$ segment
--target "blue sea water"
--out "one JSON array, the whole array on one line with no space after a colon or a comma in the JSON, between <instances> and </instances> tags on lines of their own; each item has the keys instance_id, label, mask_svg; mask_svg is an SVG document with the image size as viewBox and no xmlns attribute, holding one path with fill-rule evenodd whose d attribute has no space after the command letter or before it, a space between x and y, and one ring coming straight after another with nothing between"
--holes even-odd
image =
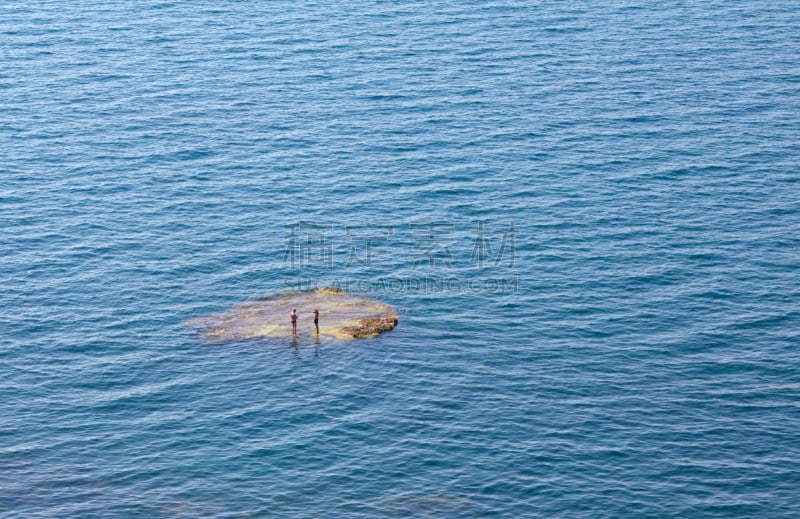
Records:
<instances>
[{"instance_id":1,"label":"blue sea water","mask_svg":"<svg viewBox=\"0 0 800 519\"><path fill-rule=\"evenodd\" d=\"M0 517L797 517L800 513L800 174L800 5L796 2L717 2L614 0L603 3L509 0L420 2L206 1L50 1L0 3ZM210 343L183 322L252 298L331 283L390 302L400 310L400 325L390 333L361 342L314 341L302 328L297 342L274 340Z\"/></svg>"}]
</instances>

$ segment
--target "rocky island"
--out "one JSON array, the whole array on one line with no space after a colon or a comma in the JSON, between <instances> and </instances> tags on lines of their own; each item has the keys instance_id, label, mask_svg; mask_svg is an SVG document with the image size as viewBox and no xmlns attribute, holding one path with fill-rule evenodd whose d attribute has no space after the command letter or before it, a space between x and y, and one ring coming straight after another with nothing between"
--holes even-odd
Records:
<instances>
[{"instance_id":1,"label":"rocky island","mask_svg":"<svg viewBox=\"0 0 800 519\"><path fill-rule=\"evenodd\" d=\"M391 305L332 287L325 287L316 290L300 292L285 292L237 304L223 313L187 320L188 325L204 330L203 336L212 340L227 340L292 337L290 312L296 308L298 316L297 336L316 336L313 320L313 311L318 308L320 336L338 339L355 339L373 337L393 329L398 325L398 313Z\"/></svg>"}]
</instances>

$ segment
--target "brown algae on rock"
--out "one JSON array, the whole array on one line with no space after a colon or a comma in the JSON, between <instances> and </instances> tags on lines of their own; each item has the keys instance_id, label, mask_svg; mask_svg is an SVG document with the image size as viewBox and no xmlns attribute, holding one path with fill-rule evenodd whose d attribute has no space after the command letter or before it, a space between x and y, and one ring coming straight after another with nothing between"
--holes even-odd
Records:
<instances>
[{"instance_id":1,"label":"brown algae on rock","mask_svg":"<svg viewBox=\"0 0 800 519\"><path fill-rule=\"evenodd\" d=\"M398 320L396 316L390 316L392 317L366 318L359 319L357 326L348 326L341 329L342 333L352 336L354 338L364 338L378 335L384 332L392 330L398 324Z\"/></svg>"},{"instance_id":2,"label":"brown algae on rock","mask_svg":"<svg viewBox=\"0 0 800 519\"><path fill-rule=\"evenodd\" d=\"M223 313L188 320L187 325L205 330L203 336L208 339L221 341L242 339L275 338L292 338L290 311L297 308L298 318L298 336L316 336L313 320L313 309L319 309L319 325L321 337L340 339L352 339L372 337L391 330L398 324L398 313L391 305L355 294L347 293L337 287L324 287L316 290L301 292L285 292L264 298L239 303Z\"/></svg>"}]
</instances>

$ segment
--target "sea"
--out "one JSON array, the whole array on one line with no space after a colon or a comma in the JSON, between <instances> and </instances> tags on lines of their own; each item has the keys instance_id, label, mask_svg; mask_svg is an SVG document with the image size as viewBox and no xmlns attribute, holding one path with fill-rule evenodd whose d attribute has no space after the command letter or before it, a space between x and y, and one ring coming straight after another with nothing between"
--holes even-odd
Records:
<instances>
[{"instance_id":1,"label":"sea","mask_svg":"<svg viewBox=\"0 0 800 519\"><path fill-rule=\"evenodd\" d=\"M483 0L318 2L313 0L0 1L0 518L440 518L799 517L800 501L800 7L797 1ZM310 316L300 315L298 338L210 341L186 321L226 311L238 302L333 286L395 306L400 324L379 337L348 341L312 337Z\"/></svg>"}]
</instances>

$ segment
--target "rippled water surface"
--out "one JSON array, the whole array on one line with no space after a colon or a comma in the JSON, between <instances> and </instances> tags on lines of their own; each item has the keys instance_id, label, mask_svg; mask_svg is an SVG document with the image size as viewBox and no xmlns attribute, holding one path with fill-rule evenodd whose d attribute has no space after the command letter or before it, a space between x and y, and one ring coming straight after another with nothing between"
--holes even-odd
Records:
<instances>
[{"instance_id":1,"label":"rippled water surface","mask_svg":"<svg viewBox=\"0 0 800 519\"><path fill-rule=\"evenodd\" d=\"M303 1L97 2L0 2L0 514L4 517L797 517L800 512L800 340L800 184L800 6L795 2L571 1L349 2L344 5ZM316 344L308 338L210 343L183 323L256 297L330 283L383 300L400 310L399 327L375 339Z\"/></svg>"}]
</instances>

